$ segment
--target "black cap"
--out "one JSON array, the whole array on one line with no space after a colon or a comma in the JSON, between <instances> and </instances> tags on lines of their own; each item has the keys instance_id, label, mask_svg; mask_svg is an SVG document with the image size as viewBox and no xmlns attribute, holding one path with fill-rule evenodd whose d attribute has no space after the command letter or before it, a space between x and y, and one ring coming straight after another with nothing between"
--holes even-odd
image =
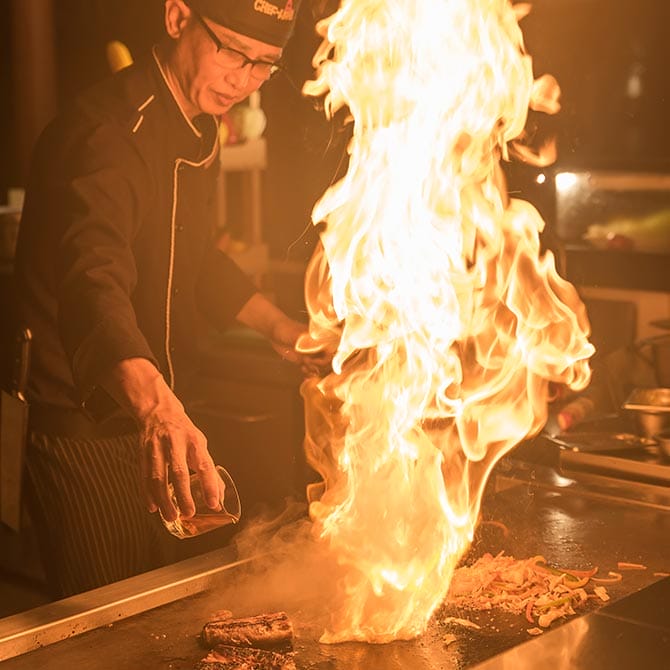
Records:
<instances>
[{"instance_id":1,"label":"black cap","mask_svg":"<svg viewBox=\"0 0 670 670\"><path fill-rule=\"evenodd\" d=\"M265 43L283 48L288 40L292 33L301 0L186 0L186 4L202 15L229 29Z\"/></svg>"}]
</instances>

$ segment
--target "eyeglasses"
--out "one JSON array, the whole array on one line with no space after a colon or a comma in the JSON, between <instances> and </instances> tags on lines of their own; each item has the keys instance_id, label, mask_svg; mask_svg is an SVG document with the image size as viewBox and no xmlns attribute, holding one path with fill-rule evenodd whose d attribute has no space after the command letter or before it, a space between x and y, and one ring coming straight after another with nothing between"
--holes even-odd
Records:
<instances>
[{"instance_id":1,"label":"eyeglasses","mask_svg":"<svg viewBox=\"0 0 670 670\"><path fill-rule=\"evenodd\" d=\"M251 59L244 53L231 47L225 46L199 13L191 8L191 11L197 20L204 29L216 47L217 60L221 66L233 69L242 69L251 63L250 76L257 80L267 80L274 74L281 69L281 63L262 60Z\"/></svg>"}]
</instances>

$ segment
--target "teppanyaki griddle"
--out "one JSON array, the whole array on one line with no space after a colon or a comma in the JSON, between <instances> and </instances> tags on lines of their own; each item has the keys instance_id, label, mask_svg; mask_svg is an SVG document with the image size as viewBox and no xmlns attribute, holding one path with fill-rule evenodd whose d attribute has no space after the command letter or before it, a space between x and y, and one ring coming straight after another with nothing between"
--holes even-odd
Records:
<instances>
[{"instance_id":1,"label":"teppanyaki griddle","mask_svg":"<svg viewBox=\"0 0 670 670\"><path fill-rule=\"evenodd\" d=\"M319 597L319 580L310 584L305 572L291 571L290 543L269 561L262 559L234 564L231 554L217 554L225 562L218 571L212 565L212 554L129 580L134 591L123 598L120 607L134 614L114 622L101 618L96 607L82 614L79 630L94 619L104 622L79 635L74 625L71 638L63 628L62 641L19 655L0 664L2 670L94 668L98 670L127 670L150 669L190 670L205 653L197 639L202 626L217 610L230 609L236 617L280 610L288 611L296 630L296 666L303 670L461 670L511 654L531 643L542 648L542 638L530 638L524 617L497 612L475 613L445 609L438 612L423 637L378 646L359 643L325 645L317 642L328 617L328 603ZM608 587L613 603L660 580L654 573L670 571L670 510L583 495L572 489L538 487L530 482L513 482L507 489L497 491L493 482L489 487L482 510L484 518L505 525L482 524L468 556L475 558L486 552L504 552L519 558L541 554L553 565L578 569L598 565L602 573L617 568L617 561L645 564L647 570L624 573L624 580ZM167 579L164 589L180 595L175 601L156 607L157 599L147 598L141 585ZM481 631L444 625L446 616L462 616L479 623ZM121 583L98 590L101 602L128 585ZM35 612L22 615L27 627L23 634L39 638L39 631L28 630ZM447 647L442 640L447 632L456 634L459 640ZM0 621L0 653L2 649L6 621ZM56 604L61 614L68 609L68 600ZM571 623L567 620L554 623L551 631ZM305 557L296 557L295 566L303 565ZM198 570L207 566L206 579Z\"/></svg>"}]
</instances>

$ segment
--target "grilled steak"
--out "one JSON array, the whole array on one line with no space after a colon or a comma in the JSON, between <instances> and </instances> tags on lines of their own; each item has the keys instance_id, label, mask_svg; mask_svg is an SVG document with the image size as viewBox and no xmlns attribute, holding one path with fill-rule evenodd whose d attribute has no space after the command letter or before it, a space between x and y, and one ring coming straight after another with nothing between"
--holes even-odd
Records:
<instances>
[{"instance_id":1,"label":"grilled steak","mask_svg":"<svg viewBox=\"0 0 670 670\"><path fill-rule=\"evenodd\" d=\"M202 639L205 646L227 645L241 647L252 647L269 650L288 650L292 649L293 630L292 625L286 613L278 612L279 613L266 614L244 618L226 618L206 623L202 631Z\"/></svg>"},{"instance_id":2,"label":"grilled steak","mask_svg":"<svg viewBox=\"0 0 670 670\"><path fill-rule=\"evenodd\" d=\"M219 645L214 649L201 661L195 666L195 670L297 670L292 653L280 653L259 649L244 647L237 647L225 645Z\"/></svg>"}]
</instances>

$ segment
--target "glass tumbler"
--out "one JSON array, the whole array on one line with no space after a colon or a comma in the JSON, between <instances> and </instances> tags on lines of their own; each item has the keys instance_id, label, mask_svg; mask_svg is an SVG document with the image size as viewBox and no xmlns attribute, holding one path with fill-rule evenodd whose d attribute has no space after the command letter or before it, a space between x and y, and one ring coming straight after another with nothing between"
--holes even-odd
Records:
<instances>
[{"instance_id":1,"label":"glass tumbler","mask_svg":"<svg viewBox=\"0 0 670 670\"><path fill-rule=\"evenodd\" d=\"M221 466L216 465L216 470L224 485L223 495L217 510L212 509L207 506L199 477L195 474L191 475L190 480L191 493L195 506L195 514L190 518L181 518L173 485L169 483L169 491L172 502L177 509L178 515L174 521L167 521L161 513L161 519L166 529L173 535L181 539L193 537L239 521L241 514L240 500L236 486L229 473Z\"/></svg>"}]
</instances>

